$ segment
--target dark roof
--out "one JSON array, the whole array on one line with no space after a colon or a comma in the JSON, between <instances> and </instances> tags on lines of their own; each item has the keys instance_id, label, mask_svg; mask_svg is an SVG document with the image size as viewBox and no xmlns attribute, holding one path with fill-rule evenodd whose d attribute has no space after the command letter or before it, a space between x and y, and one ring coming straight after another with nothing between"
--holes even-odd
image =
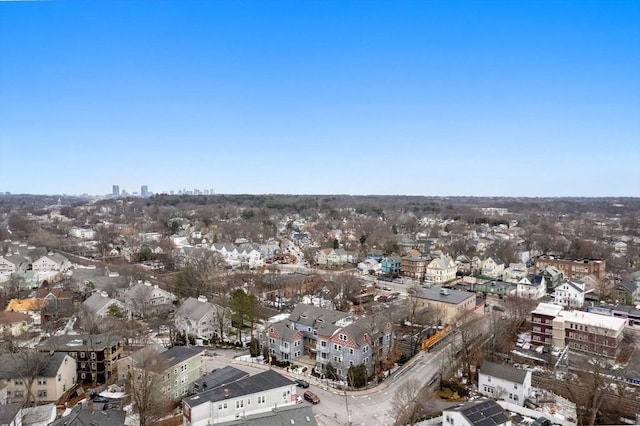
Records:
<instances>
[{"instance_id":1,"label":"dark roof","mask_svg":"<svg viewBox=\"0 0 640 426\"><path fill-rule=\"evenodd\" d=\"M226 366L226 367L216 370L209 374L199 379L194 382L194 387L200 391L209 390L234 382L249 376L249 373L243 371L231 366Z\"/></svg>"},{"instance_id":2,"label":"dark roof","mask_svg":"<svg viewBox=\"0 0 640 426\"><path fill-rule=\"evenodd\" d=\"M309 426L317 426L318 424L310 405L306 404L298 404L296 405L286 406L269 411L233 420L233 421L219 423L219 425L228 426L279 426L286 425Z\"/></svg>"},{"instance_id":3,"label":"dark roof","mask_svg":"<svg viewBox=\"0 0 640 426\"><path fill-rule=\"evenodd\" d=\"M39 352L32 352L30 353L7 353L0 355L0 378L4 379L17 378L23 378L27 376L32 376L34 372L36 377L44 377L48 378L55 377L60 367L64 360L68 355L65 353L56 352L52 354Z\"/></svg>"},{"instance_id":4,"label":"dark roof","mask_svg":"<svg viewBox=\"0 0 640 426\"><path fill-rule=\"evenodd\" d=\"M630 293L634 293L638 286L638 283L637 283L633 281L626 280L624 280L619 283L620 285L620 289L624 288L624 290L629 292Z\"/></svg>"},{"instance_id":5,"label":"dark roof","mask_svg":"<svg viewBox=\"0 0 640 426\"><path fill-rule=\"evenodd\" d=\"M199 347L173 346L173 347L164 352L163 352L158 355L165 359L169 366L176 365L184 361L193 357L201 354L204 349L205 348Z\"/></svg>"},{"instance_id":6,"label":"dark roof","mask_svg":"<svg viewBox=\"0 0 640 426\"><path fill-rule=\"evenodd\" d=\"M440 288L420 288L415 292L414 297L430 300L457 305L458 304L470 298L475 298L476 297L475 293L465 291L461 291L453 289L445 289L447 294L443 294Z\"/></svg>"},{"instance_id":7,"label":"dark roof","mask_svg":"<svg viewBox=\"0 0 640 426\"><path fill-rule=\"evenodd\" d=\"M20 411L22 407L23 403L10 403L8 404L0 404L0 425L4 425L13 424L13 422Z\"/></svg>"},{"instance_id":8,"label":"dark roof","mask_svg":"<svg viewBox=\"0 0 640 426\"><path fill-rule=\"evenodd\" d=\"M87 334L54 336L36 345L37 350L49 350L49 349L61 352L84 350L99 350L115 344L122 340L122 337L115 334L105 333L96 335Z\"/></svg>"},{"instance_id":9,"label":"dark roof","mask_svg":"<svg viewBox=\"0 0 640 426\"><path fill-rule=\"evenodd\" d=\"M123 410L92 410L80 406L76 406L69 415L60 418L49 424L49 426L124 426L125 422L126 412Z\"/></svg>"},{"instance_id":10,"label":"dark roof","mask_svg":"<svg viewBox=\"0 0 640 426\"><path fill-rule=\"evenodd\" d=\"M480 368L479 373L516 383L524 383L526 377L529 372L526 370L517 369L509 365L504 365L498 364L491 362L486 361L482 363Z\"/></svg>"},{"instance_id":11,"label":"dark roof","mask_svg":"<svg viewBox=\"0 0 640 426\"><path fill-rule=\"evenodd\" d=\"M469 422L472 426L487 426L498 425L507 422L509 419L504 409L494 401L477 401L475 402L469 402L458 407L445 410L446 411L456 411L461 413Z\"/></svg>"},{"instance_id":12,"label":"dark roof","mask_svg":"<svg viewBox=\"0 0 640 426\"><path fill-rule=\"evenodd\" d=\"M293 384L293 381L273 370L268 370L261 373L230 383L225 386L206 391L182 400L192 407L209 402L215 402L230 398L234 398L255 393L273 389Z\"/></svg>"}]
</instances>

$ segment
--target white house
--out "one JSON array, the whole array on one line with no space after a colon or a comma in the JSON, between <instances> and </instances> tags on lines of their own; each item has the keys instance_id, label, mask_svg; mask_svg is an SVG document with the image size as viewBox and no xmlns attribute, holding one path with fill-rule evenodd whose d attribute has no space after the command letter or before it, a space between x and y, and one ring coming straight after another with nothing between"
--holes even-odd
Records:
<instances>
[{"instance_id":1,"label":"white house","mask_svg":"<svg viewBox=\"0 0 640 426\"><path fill-rule=\"evenodd\" d=\"M461 405L443 410L442 421L442 426L509 426L512 424L510 418L504 409L494 401L488 400L483 401L473 401L465 403Z\"/></svg>"},{"instance_id":2,"label":"white house","mask_svg":"<svg viewBox=\"0 0 640 426\"><path fill-rule=\"evenodd\" d=\"M554 301L557 304L567 308L579 309L583 307L585 298L586 287L584 282L578 279L567 281L555 288Z\"/></svg>"},{"instance_id":3,"label":"white house","mask_svg":"<svg viewBox=\"0 0 640 426\"><path fill-rule=\"evenodd\" d=\"M197 298L190 297L184 301L175 314L175 324L178 331L197 338L210 340L214 337L223 337L226 329L230 327L230 320L223 307L210 303L204 295ZM223 324L222 336L219 323L220 318L224 319Z\"/></svg>"},{"instance_id":4,"label":"white house","mask_svg":"<svg viewBox=\"0 0 640 426\"><path fill-rule=\"evenodd\" d=\"M19 255L14 255L8 254L5 256L0 256L0 274L4 274L9 275L16 272L26 272L30 263L31 263L29 259L23 256Z\"/></svg>"},{"instance_id":5,"label":"white house","mask_svg":"<svg viewBox=\"0 0 640 426\"><path fill-rule=\"evenodd\" d=\"M177 298L171 293L162 289L158 285L154 285L147 281L143 282L141 281L126 291L125 298L125 304L129 312L136 316L143 317L150 311L161 309L172 305Z\"/></svg>"},{"instance_id":6,"label":"white house","mask_svg":"<svg viewBox=\"0 0 640 426\"><path fill-rule=\"evenodd\" d=\"M517 283L528 276L528 271L526 265L523 263L510 263L509 267L504 270L502 274L502 281L507 282L513 283Z\"/></svg>"},{"instance_id":7,"label":"white house","mask_svg":"<svg viewBox=\"0 0 640 426\"><path fill-rule=\"evenodd\" d=\"M488 257L482 262L481 273L482 275L490 277L494 277L496 278L501 276L503 272L505 267L504 262L494 257Z\"/></svg>"},{"instance_id":8,"label":"white house","mask_svg":"<svg viewBox=\"0 0 640 426\"><path fill-rule=\"evenodd\" d=\"M547 288L546 281L542 275L536 275L530 278L525 277L518 281L517 286L517 296L523 298L529 299L533 299L537 300L545 296Z\"/></svg>"},{"instance_id":9,"label":"white house","mask_svg":"<svg viewBox=\"0 0 640 426\"><path fill-rule=\"evenodd\" d=\"M183 411L183 426L204 426L232 421L259 413L269 413L275 408L279 408L296 405L298 400L295 382L273 370L268 370L253 376L246 377L230 383L212 384L207 391L201 392L196 395L183 399L182 403Z\"/></svg>"},{"instance_id":10,"label":"white house","mask_svg":"<svg viewBox=\"0 0 640 426\"><path fill-rule=\"evenodd\" d=\"M504 400L517 405L523 406L526 398L528 398L531 388L531 371L517 369L509 365L503 365L485 361L481 366L478 372L478 392L488 397L496 399Z\"/></svg>"},{"instance_id":11,"label":"white house","mask_svg":"<svg viewBox=\"0 0 640 426\"><path fill-rule=\"evenodd\" d=\"M45 256L43 256L37 260L32 263L32 270L40 272L51 271L64 272L71 268L72 264L67 258L57 253L50 253Z\"/></svg>"},{"instance_id":12,"label":"white house","mask_svg":"<svg viewBox=\"0 0 640 426\"><path fill-rule=\"evenodd\" d=\"M425 271L425 281L429 281L435 284L439 284L454 280L456 278L457 266L454 260L449 256L443 256L432 259L426 266Z\"/></svg>"},{"instance_id":13,"label":"white house","mask_svg":"<svg viewBox=\"0 0 640 426\"><path fill-rule=\"evenodd\" d=\"M107 293L103 291L97 291L82 303L82 308L89 314L97 318L104 318L108 316L111 308L113 306L120 310L124 315L126 312L126 306L121 302L115 299L109 297Z\"/></svg>"},{"instance_id":14,"label":"white house","mask_svg":"<svg viewBox=\"0 0 640 426\"><path fill-rule=\"evenodd\" d=\"M381 263L376 260L371 258L364 260L363 262L359 262L357 266L359 273L366 275L371 274L379 275L381 271Z\"/></svg>"}]
</instances>

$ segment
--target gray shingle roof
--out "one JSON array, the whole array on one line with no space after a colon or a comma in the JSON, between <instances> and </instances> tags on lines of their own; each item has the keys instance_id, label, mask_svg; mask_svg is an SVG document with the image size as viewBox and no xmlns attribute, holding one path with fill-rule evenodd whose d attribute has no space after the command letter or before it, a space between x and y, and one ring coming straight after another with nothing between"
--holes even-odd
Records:
<instances>
[{"instance_id":1,"label":"gray shingle roof","mask_svg":"<svg viewBox=\"0 0 640 426\"><path fill-rule=\"evenodd\" d=\"M291 313L289 319L293 322L314 327L315 329L318 323L327 324L333 324L339 320L350 316L348 313L336 311L320 307L300 303L297 305Z\"/></svg>"},{"instance_id":2,"label":"gray shingle roof","mask_svg":"<svg viewBox=\"0 0 640 426\"><path fill-rule=\"evenodd\" d=\"M76 406L69 415L60 418L49 424L49 426L124 426L125 422L126 412L123 410L92 410L80 406Z\"/></svg>"},{"instance_id":3,"label":"gray shingle roof","mask_svg":"<svg viewBox=\"0 0 640 426\"><path fill-rule=\"evenodd\" d=\"M527 375L528 371L514 368L514 367L507 365L503 365L485 361L480 368L479 373L487 375L505 380L516 383L523 384Z\"/></svg>"},{"instance_id":4,"label":"gray shingle roof","mask_svg":"<svg viewBox=\"0 0 640 426\"><path fill-rule=\"evenodd\" d=\"M210 390L222 386L229 384L249 376L249 373L243 371L231 366L226 366L217 370L199 379L194 382L194 387L201 392L206 390Z\"/></svg>"},{"instance_id":5,"label":"gray shingle roof","mask_svg":"<svg viewBox=\"0 0 640 426\"><path fill-rule=\"evenodd\" d=\"M10 403L8 404L0 404L0 425L4 425L15 424L13 421L21 410L23 403Z\"/></svg>"},{"instance_id":6,"label":"gray shingle roof","mask_svg":"<svg viewBox=\"0 0 640 426\"><path fill-rule=\"evenodd\" d=\"M42 350L52 350L62 352L85 350L99 350L99 349L114 345L123 339L121 336L114 334L104 333L94 335L88 334L53 336L37 344L35 349Z\"/></svg>"},{"instance_id":7,"label":"gray shingle roof","mask_svg":"<svg viewBox=\"0 0 640 426\"><path fill-rule=\"evenodd\" d=\"M175 317L181 317L186 318L193 321L197 324L211 309L215 309L215 307L212 303L199 301L198 298L190 297L185 300L176 312Z\"/></svg>"},{"instance_id":8,"label":"gray shingle roof","mask_svg":"<svg viewBox=\"0 0 640 426\"><path fill-rule=\"evenodd\" d=\"M113 301L114 299L105 296L99 292L95 292L81 304L88 312L95 314L107 305Z\"/></svg>"},{"instance_id":9,"label":"gray shingle roof","mask_svg":"<svg viewBox=\"0 0 640 426\"><path fill-rule=\"evenodd\" d=\"M293 381L273 370L268 370L261 373L230 383L225 386L202 392L196 395L183 400L191 407L195 407L204 403L215 402L230 398L234 398L255 393L273 389L293 384Z\"/></svg>"},{"instance_id":10,"label":"gray shingle roof","mask_svg":"<svg viewBox=\"0 0 640 426\"><path fill-rule=\"evenodd\" d=\"M311 407L306 404L300 404L272 409L271 411L257 414L238 419L228 422L219 423L219 425L226 426L275 426L290 425L317 426L318 424Z\"/></svg>"},{"instance_id":11,"label":"gray shingle roof","mask_svg":"<svg viewBox=\"0 0 640 426\"><path fill-rule=\"evenodd\" d=\"M68 355L65 353L56 353L50 354L48 353L35 352L31 353L9 353L0 355L0 378L4 379L23 378L27 376L46 377L55 377L60 367L64 360Z\"/></svg>"}]
</instances>

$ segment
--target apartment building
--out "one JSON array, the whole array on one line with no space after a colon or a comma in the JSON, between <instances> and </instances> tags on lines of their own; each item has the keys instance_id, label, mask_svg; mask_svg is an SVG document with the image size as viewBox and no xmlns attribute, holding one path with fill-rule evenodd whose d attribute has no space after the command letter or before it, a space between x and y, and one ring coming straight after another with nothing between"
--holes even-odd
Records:
<instances>
[{"instance_id":1,"label":"apartment building","mask_svg":"<svg viewBox=\"0 0 640 426\"><path fill-rule=\"evenodd\" d=\"M606 261L601 259L561 259L548 255L539 256L535 261L535 273L538 274L550 266L555 268L560 271L565 279L578 279L588 275L593 275L600 280L606 280Z\"/></svg>"},{"instance_id":2,"label":"apartment building","mask_svg":"<svg viewBox=\"0 0 640 426\"><path fill-rule=\"evenodd\" d=\"M609 317L592 313L579 311L560 311L553 321L553 346L562 349L568 345L571 350L598 357L605 357L615 359L618 355L623 337L623 332L626 322L623 318Z\"/></svg>"},{"instance_id":3,"label":"apartment building","mask_svg":"<svg viewBox=\"0 0 640 426\"><path fill-rule=\"evenodd\" d=\"M562 307L558 305L547 303L539 303L535 310L531 312L531 321L532 325L531 336L531 344L538 346L542 345L547 346L552 346L553 342L553 321L562 309Z\"/></svg>"},{"instance_id":4,"label":"apartment building","mask_svg":"<svg viewBox=\"0 0 640 426\"><path fill-rule=\"evenodd\" d=\"M405 256L401 258L401 275L412 278L417 280L421 280L425 277L426 266L429 260L425 257L413 256Z\"/></svg>"}]
</instances>

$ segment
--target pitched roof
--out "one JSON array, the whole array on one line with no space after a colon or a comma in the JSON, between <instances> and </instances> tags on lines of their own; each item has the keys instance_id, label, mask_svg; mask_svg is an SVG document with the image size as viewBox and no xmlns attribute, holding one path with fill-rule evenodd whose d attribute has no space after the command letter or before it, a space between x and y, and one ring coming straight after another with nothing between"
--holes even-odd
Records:
<instances>
[{"instance_id":1,"label":"pitched roof","mask_svg":"<svg viewBox=\"0 0 640 426\"><path fill-rule=\"evenodd\" d=\"M194 382L194 387L200 391L210 390L240 380L250 375L248 373L231 366L226 366L222 368L215 370L211 373L199 379Z\"/></svg>"},{"instance_id":2,"label":"pitched roof","mask_svg":"<svg viewBox=\"0 0 640 426\"><path fill-rule=\"evenodd\" d=\"M53 354L40 352L33 352L29 353L8 353L0 355L0 379L24 378L25 376L48 377L55 377L60 367L64 360L68 355L65 353L54 352Z\"/></svg>"},{"instance_id":3,"label":"pitched roof","mask_svg":"<svg viewBox=\"0 0 640 426\"><path fill-rule=\"evenodd\" d=\"M13 422L20 411L22 407L23 403L10 403L8 404L0 404L0 424L5 425L16 424ZM21 425L21 423L16 423Z\"/></svg>"},{"instance_id":4,"label":"pitched roof","mask_svg":"<svg viewBox=\"0 0 640 426\"><path fill-rule=\"evenodd\" d=\"M516 383L523 384L528 374L531 374L526 370L520 370L508 365L503 365L486 361L482 363L479 373Z\"/></svg>"},{"instance_id":5,"label":"pitched roof","mask_svg":"<svg viewBox=\"0 0 640 426\"><path fill-rule=\"evenodd\" d=\"M116 300L104 295L100 292L95 292L87 299L82 303L82 306L92 313L96 313L112 302Z\"/></svg>"},{"instance_id":6,"label":"pitched roof","mask_svg":"<svg viewBox=\"0 0 640 426\"><path fill-rule=\"evenodd\" d=\"M240 396L248 395L273 389L293 384L292 380L280 374L273 370L268 370L263 372L228 384L223 387L218 387L198 394L183 400L191 407L210 402L215 402L231 398L236 398Z\"/></svg>"},{"instance_id":7,"label":"pitched roof","mask_svg":"<svg viewBox=\"0 0 640 426\"><path fill-rule=\"evenodd\" d=\"M5 310L8 311L21 312L34 311L38 311L44 307L44 303L42 299L12 299Z\"/></svg>"},{"instance_id":8,"label":"pitched roof","mask_svg":"<svg viewBox=\"0 0 640 426\"><path fill-rule=\"evenodd\" d=\"M213 304L209 302L203 302L193 297L189 297L182 303L176 312L175 317L183 317L198 323L210 310L215 309Z\"/></svg>"},{"instance_id":9,"label":"pitched roof","mask_svg":"<svg viewBox=\"0 0 640 426\"><path fill-rule=\"evenodd\" d=\"M289 316L289 319L294 322L317 328L319 323L322 324L333 324L341 319L348 317L350 314L320 307L299 303L295 307Z\"/></svg>"},{"instance_id":10,"label":"pitched roof","mask_svg":"<svg viewBox=\"0 0 640 426\"><path fill-rule=\"evenodd\" d=\"M0 323L5 324L16 323L26 321L33 321L31 317L27 314L21 312L5 311L0 311Z\"/></svg>"},{"instance_id":11,"label":"pitched roof","mask_svg":"<svg viewBox=\"0 0 640 426\"><path fill-rule=\"evenodd\" d=\"M49 424L49 426L124 426L125 422L126 412L123 410L93 410L80 406L75 406L69 415L60 418Z\"/></svg>"},{"instance_id":12,"label":"pitched roof","mask_svg":"<svg viewBox=\"0 0 640 426\"><path fill-rule=\"evenodd\" d=\"M40 350L53 350L62 352L84 350L99 350L108 346L111 346L121 341L122 337L116 334L106 333L101 334L91 334L69 335L53 336L37 344L36 348Z\"/></svg>"},{"instance_id":13,"label":"pitched roof","mask_svg":"<svg viewBox=\"0 0 640 426\"><path fill-rule=\"evenodd\" d=\"M285 341L290 342L294 340L296 336L302 337L299 331L296 330L294 325L292 321L285 319L286 320L279 321L275 323L271 324L270 328L273 328L276 333Z\"/></svg>"}]
</instances>

